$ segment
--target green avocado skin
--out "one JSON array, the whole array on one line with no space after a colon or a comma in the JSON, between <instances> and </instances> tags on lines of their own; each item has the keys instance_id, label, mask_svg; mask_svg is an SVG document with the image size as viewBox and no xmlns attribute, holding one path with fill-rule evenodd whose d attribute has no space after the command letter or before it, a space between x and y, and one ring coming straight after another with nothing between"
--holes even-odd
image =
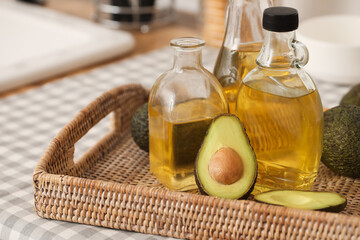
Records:
<instances>
[{"instance_id":1,"label":"green avocado skin","mask_svg":"<svg viewBox=\"0 0 360 240\"><path fill-rule=\"evenodd\" d=\"M347 200L344 196L344 202L341 203L336 205L326 207L318 208L314 208L310 210L330 212L338 213L345 209L345 208L347 205ZM254 197L255 202L264 203L277 206L282 206L287 207L287 205L286 204L282 205L277 205L266 201L262 201L256 198L259 194ZM312 192L314 191L298 190L293 190L293 192ZM281 190L272 190L267 193L277 191L283 191ZM290 190L285 190L288 191L292 191ZM314 192L315 194L317 193L315 192Z\"/></svg>"},{"instance_id":2,"label":"green avocado skin","mask_svg":"<svg viewBox=\"0 0 360 240\"><path fill-rule=\"evenodd\" d=\"M360 106L360 84L356 84L358 85L353 86L350 90L342 99L340 103L340 105L353 105Z\"/></svg>"},{"instance_id":3,"label":"green avocado skin","mask_svg":"<svg viewBox=\"0 0 360 240\"><path fill-rule=\"evenodd\" d=\"M237 116L228 113L224 113L219 115L212 120L212 124L209 127L207 131L206 136L209 134L209 131L215 121L219 120L222 117L233 117L237 119L239 124L240 124L244 132L242 133L246 138L248 143L248 147L250 148L253 155L254 159L256 159L256 157L247 135L246 136L246 131L242 123ZM199 155L204 142L203 141L201 148L200 148L195 161L194 171L195 181L198 187L199 191L202 195L209 195L205 188L203 186L199 177L198 171L198 167ZM254 189L257 178L258 173L257 170L257 163L256 161L255 176L249 188L243 195L238 198L240 200L245 200L249 198L251 194Z\"/></svg>"},{"instance_id":4,"label":"green avocado skin","mask_svg":"<svg viewBox=\"0 0 360 240\"><path fill-rule=\"evenodd\" d=\"M360 178L360 107L353 105L346 105L333 108L324 113L324 136L323 151L321 161L329 168L333 171L343 176L355 178Z\"/></svg>"},{"instance_id":5,"label":"green avocado skin","mask_svg":"<svg viewBox=\"0 0 360 240\"><path fill-rule=\"evenodd\" d=\"M131 123L131 133L134 140L137 145L143 150L147 152L149 152L149 132L148 111L148 103L145 103L137 110L132 118Z\"/></svg>"}]
</instances>

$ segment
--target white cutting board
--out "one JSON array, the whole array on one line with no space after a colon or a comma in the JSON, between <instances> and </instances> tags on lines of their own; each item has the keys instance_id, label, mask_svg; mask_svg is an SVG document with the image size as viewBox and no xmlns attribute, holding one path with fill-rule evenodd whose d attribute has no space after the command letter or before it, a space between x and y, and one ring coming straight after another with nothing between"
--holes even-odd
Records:
<instances>
[{"instance_id":1,"label":"white cutting board","mask_svg":"<svg viewBox=\"0 0 360 240\"><path fill-rule=\"evenodd\" d=\"M107 29L94 23L71 16L63 14L38 6L12 1L8 1L0 0L0 92L49 77L56 75L123 54L131 50L135 44L133 37L127 32Z\"/></svg>"}]
</instances>

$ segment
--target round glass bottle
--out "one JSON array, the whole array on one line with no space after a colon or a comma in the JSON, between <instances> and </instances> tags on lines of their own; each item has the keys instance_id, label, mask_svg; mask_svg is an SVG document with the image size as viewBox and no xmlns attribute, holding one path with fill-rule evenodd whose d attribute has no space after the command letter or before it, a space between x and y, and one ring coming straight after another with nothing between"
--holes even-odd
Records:
<instances>
[{"instance_id":1,"label":"round glass bottle","mask_svg":"<svg viewBox=\"0 0 360 240\"><path fill-rule=\"evenodd\" d=\"M272 4L272 0L228 0L225 35L223 43L218 55L214 70L214 74L222 85L229 101L230 113L235 114L235 106L237 93L240 83L247 73L256 67L256 58L261 48L263 40L263 34L261 24L262 7L268 7Z\"/></svg>"},{"instance_id":2,"label":"round glass bottle","mask_svg":"<svg viewBox=\"0 0 360 240\"><path fill-rule=\"evenodd\" d=\"M305 46L295 39L295 31L298 26L298 14L296 9L284 7L273 7L265 10L263 17L263 26L265 34L264 44L257 59L257 67L250 72L243 80L240 86L237 99L236 114L243 123L258 160L258 177L254 193L275 189L310 189L316 177L322 151L323 125L323 117L322 104L316 87L310 77L302 68L308 61L308 52Z\"/></svg>"},{"instance_id":3,"label":"round glass bottle","mask_svg":"<svg viewBox=\"0 0 360 240\"><path fill-rule=\"evenodd\" d=\"M151 90L149 98L149 136L150 170L163 185L170 189L183 191L197 189L194 177L194 164L196 156L209 125L214 117L220 114L228 112L228 104L222 88L215 76L205 69L202 64L202 47L206 44L202 39L190 38L180 38L172 40L170 44L175 50L175 55L173 68L160 76L155 83Z\"/></svg>"}]
</instances>

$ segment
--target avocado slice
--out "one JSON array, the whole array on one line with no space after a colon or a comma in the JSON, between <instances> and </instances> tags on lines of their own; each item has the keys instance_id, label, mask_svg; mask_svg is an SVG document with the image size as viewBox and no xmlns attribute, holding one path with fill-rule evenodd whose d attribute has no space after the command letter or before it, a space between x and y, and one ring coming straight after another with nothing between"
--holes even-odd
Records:
<instances>
[{"instance_id":1,"label":"avocado slice","mask_svg":"<svg viewBox=\"0 0 360 240\"><path fill-rule=\"evenodd\" d=\"M340 105L353 105L360 106L360 84L357 84L350 89L348 93L344 95L340 102Z\"/></svg>"},{"instance_id":2,"label":"avocado slice","mask_svg":"<svg viewBox=\"0 0 360 240\"><path fill-rule=\"evenodd\" d=\"M199 189L202 194L232 199L245 199L249 196L253 189L257 178L257 163L255 155L242 124L236 116L231 114L222 114L215 118L209 127L206 135L197 156L195 163L195 179Z\"/></svg>"},{"instance_id":3,"label":"avocado slice","mask_svg":"<svg viewBox=\"0 0 360 240\"><path fill-rule=\"evenodd\" d=\"M324 114L324 127L323 150L321 160L329 169L343 176L355 178L360 178L360 107L353 105L343 105L345 106L340 106L327 110Z\"/></svg>"},{"instance_id":4,"label":"avocado slice","mask_svg":"<svg viewBox=\"0 0 360 240\"><path fill-rule=\"evenodd\" d=\"M311 191L289 190L274 190L266 192L255 195L254 200L258 202L265 203L293 208L303 209L308 210L315 210L331 212L339 212L343 210L346 206L347 202L346 198L340 194L333 192L319 192Z\"/></svg>"},{"instance_id":5,"label":"avocado slice","mask_svg":"<svg viewBox=\"0 0 360 240\"><path fill-rule=\"evenodd\" d=\"M147 152L149 152L149 132L148 111L148 103L144 103L139 109L137 109L131 120L131 133L135 143L143 150Z\"/></svg>"}]
</instances>

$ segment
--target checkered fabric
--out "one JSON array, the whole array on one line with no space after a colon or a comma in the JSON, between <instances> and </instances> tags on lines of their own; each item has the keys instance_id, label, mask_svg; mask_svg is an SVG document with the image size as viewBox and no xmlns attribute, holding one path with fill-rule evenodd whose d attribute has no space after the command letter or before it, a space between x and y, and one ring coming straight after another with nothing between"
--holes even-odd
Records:
<instances>
[{"instance_id":1,"label":"checkered fabric","mask_svg":"<svg viewBox=\"0 0 360 240\"><path fill-rule=\"evenodd\" d=\"M34 168L51 140L56 134L77 112L102 93L114 87L129 83L140 83L149 89L158 76L171 67L173 54L172 49L167 47L155 51L97 69L90 72L69 77L20 94L11 96L0 100L0 239L94 239L98 240L105 239L171 239L158 236L153 236L132 232L115 230L79 224L43 219L37 216L33 209L33 193L32 176ZM107 133L110 119L106 118L95 127L82 139L76 145L75 159L96 143L99 139ZM348 86L340 86L318 83L324 105L329 107L337 104L341 96L348 90ZM216 49L205 48L203 57L205 67L212 70L217 54Z\"/></svg>"}]
</instances>

